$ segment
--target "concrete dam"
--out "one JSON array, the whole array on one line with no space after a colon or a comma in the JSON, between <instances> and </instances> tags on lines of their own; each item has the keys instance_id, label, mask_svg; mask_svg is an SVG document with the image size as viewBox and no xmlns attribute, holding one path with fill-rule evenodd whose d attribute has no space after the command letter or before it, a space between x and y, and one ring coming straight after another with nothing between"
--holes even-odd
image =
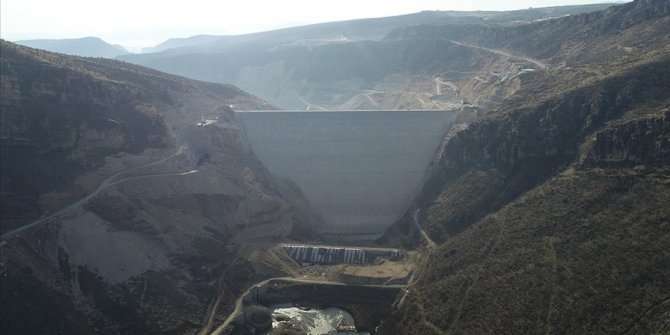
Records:
<instances>
[{"instance_id":1,"label":"concrete dam","mask_svg":"<svg viewBox=\"0 0 670 335\"><path fill-rule=\"evenodd\" d=\"M274 176L291 180L300 187L311 206L323 219L323 224L314 228L321 234L334 236L339 239L366 239L378 237L403 214L413 197L418 191L425 176L444 137L449 130L456 116L456 111L431 111L238 111L250 146L256 155Z\"/></svg>"}]
</instances>

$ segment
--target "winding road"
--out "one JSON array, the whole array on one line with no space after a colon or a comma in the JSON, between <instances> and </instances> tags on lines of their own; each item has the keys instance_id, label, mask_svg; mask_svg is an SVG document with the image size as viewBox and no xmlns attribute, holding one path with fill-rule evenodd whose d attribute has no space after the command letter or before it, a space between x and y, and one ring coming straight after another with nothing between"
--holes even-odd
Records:
<instances>
[{"instance_id":1,"label":"winding road","mask_svg":"<svg viewBox=\"0 0 670 335\"><path fill-rule=\"evenodd\" d=\"M504 51L495 49L491 49L479 46L467 44L452 40L446 39L448 41L455 44L462 46L478 49L505 56L522 60L536 65L541 69L547 69L550 67L545 63L540 61L526 56L517 55Z\"/></svg>"},{"instance_id":2,"label":"winding road","mask_svg":"<svg viewBox=\"0 0 670 335\"><path fill-rule=\"evenodd\" d=\"M0 235L0 247L4 246L9 240L17 236L22 232L26 230L49 221L64 214L72 211L78 208L99 194L108 187L124 182L144 178L166 176L186 175L198 172L198 170L192 170L184 172L165 174L157 174L124 178L126 179L114 180L123 175L138 170L163 163L180 154L184 151L184 147L180 147L177 151L161 159L154 161L118 172L104 179L95 190L83 198L75 202L56 212L25 225Z\"/></svg>"},{"instance_id":3,"label":"winding road","mask_svg":"<svg viewBox=\"0 0 670 335\"><path fill-rule=\"evenodd\" d=\"M419 209L418 209L413 212L412 217L415 224L422 236L425 240L427 244L430 249L434 249L437 248L437 244L433 241L420 224L418 219Z\"/></svg>"}]
</instances>

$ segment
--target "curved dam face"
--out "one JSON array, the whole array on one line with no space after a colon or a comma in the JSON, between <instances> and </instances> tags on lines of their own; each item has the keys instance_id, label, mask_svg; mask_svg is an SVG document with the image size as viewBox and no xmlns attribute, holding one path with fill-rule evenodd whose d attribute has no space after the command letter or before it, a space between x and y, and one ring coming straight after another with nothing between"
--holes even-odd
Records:
<instances>
[{"instance_id":1,"label":"curved dam face","mask_svg":"<svg viewBox=\"0 0 670 335\"><path fill-rule=\"evenodd\" d=\"M424 177L445 135L450 128L456 115L455 111L238 111L245 130L249 144L256 155L274 176L291 180L299 186L312 207L322 216L324 223L314 228L317 232L343 239L358 239L373 238L381 234L403 214L412 198L421 186Z\"/></svg>"}]
</instances>

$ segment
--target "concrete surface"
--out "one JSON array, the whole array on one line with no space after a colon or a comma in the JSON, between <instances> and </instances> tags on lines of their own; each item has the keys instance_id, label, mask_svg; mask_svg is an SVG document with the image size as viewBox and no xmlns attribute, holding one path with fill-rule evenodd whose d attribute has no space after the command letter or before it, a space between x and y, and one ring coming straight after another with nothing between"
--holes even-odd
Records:
<instances>
[{"instance_id":1,"label":"concrete surface","mask_svg":"<svg viewBox=\"0 0 670 335\"><path fill-rule=\"evenodd\" d=\"M254 152L273 175L290 179L300 187L313 208L323 217L325 223L318 227L316 231L327 234L350 235L371 235L383 233L406 209L421 183L443 138L453 123L455 112L447 111L248 111L238 113L243 123L250 146Z\"/></svg>"}]
</instances>

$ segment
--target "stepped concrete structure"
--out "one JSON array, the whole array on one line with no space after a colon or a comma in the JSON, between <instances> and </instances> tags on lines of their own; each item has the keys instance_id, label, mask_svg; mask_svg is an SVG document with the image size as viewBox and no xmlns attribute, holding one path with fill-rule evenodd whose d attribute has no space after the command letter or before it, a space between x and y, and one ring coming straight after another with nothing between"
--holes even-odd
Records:
<instances>
[{"instance_id":1,"label":"stepped concrete structure","mask_svg":"<svg viewBox=\"0 0 670 335\"><path fill-rule=\"evenodd\" d=\"M320 214L324 222L316 228L317 232L345 240L373 238L380 235L403 214L418 191L442 141L455 119L456 112L431 110L411 111L239 111L238 115L242 121L249 144L256 155L274 176L289 179L299 186L312 207Z\"/></svg>"},{"instance_id":2,"label":"stepped concrete structure","mask_svg":"<svg viewBox=\"0 0 670 335\"><path fill-rule=\"evenodd\" d=\"M321 264L325 265L340 264L371 264L379 257L395 261L401 260L405 258L406 254L402 251L398 249L390 249L386 250L378 249L370 249L355 247L319 246L290 244L284 244L283 247L287 254L294 260L300 264Z\"/></svg>"}]
</instances>

